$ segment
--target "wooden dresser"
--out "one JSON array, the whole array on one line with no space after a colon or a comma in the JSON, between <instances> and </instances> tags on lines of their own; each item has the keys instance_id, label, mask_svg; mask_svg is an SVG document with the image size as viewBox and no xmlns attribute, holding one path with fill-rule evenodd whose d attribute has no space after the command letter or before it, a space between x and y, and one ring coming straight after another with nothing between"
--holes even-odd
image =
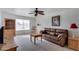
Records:
<instances>
[{"instance_id":1,"label":"wooden dresser","mask_svg":"<svg viewBox=\"0 0 79 59\"><path fill-rule=\"evenodd\" d=\"M68 47L74 49L75 50L79 50L79 37L74 37L76 38L69 37L68 42Z\"/></svg>"}]
</instances>

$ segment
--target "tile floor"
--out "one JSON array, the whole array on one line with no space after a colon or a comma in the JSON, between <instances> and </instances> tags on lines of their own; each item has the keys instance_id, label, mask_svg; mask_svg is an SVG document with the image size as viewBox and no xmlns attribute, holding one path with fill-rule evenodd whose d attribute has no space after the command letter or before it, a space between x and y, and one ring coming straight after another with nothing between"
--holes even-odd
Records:
<instances>
[{"instance_id":1,"label":"tile floor","mask_svg":"<svg viewBox=\"0 0 79 59\"><path fill-rule=\"evenodd\" d=\"M40 39L40 37L37 41L35 46L34 43L30 41L30 35L20 35L15 37L14 38L14 39L16 43L18 46L17 50L20 51L73 51L73 50L66 47L62 47L53 43L47 41L43 39L42 43Z\"/></svg>"}]
</instances>

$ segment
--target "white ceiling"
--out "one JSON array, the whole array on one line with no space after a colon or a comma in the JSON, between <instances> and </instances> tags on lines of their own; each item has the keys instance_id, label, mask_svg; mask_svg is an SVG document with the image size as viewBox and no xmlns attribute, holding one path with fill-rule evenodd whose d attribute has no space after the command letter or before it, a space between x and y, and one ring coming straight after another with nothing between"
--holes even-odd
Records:
<instances>
[{"instance_id":1,"label":"white ceiling","mask_svg":"<svg viewBox=\"0 0 79 59\"><path fill-rule=\"evenodd\" d=\"M10 13L12 13L18 15L25 16L29 16L33 17L35 15L31 14L28 14L32 12L33 12L35 8L5 8L1 10L6 11ZM54 13L60 12L72 9L70 8L39 8L39 10L43 10L45 14Z\"/></svg>"}]
</instances>

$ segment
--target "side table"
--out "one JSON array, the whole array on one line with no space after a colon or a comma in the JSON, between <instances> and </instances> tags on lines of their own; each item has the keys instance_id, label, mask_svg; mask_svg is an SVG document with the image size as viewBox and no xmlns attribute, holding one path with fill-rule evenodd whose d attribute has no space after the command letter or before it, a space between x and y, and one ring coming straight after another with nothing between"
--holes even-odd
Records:
<instances>
[{"instance_id":1,"label":"side table","mask_svg":"<svg viewBox=\"0 0 79 59\"><path fill-rule=\"evenodd\" d=\"M75 50L79 50L79 37L74 37L76 38L69 37L68 42L68 47L74 49Z\"/></svg>"}]
</instances>

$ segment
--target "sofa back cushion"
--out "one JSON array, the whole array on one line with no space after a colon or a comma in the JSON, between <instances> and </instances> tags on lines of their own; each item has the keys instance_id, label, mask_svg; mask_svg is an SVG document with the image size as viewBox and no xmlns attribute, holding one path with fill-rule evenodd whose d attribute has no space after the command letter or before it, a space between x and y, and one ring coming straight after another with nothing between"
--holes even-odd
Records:
<instances>
[{"instance_id":1,"label":"sofa back cushion","mask_svg":"<svg viewBox=\"0 0 79 59\"><path fill-rule=\"evenodd\" d=\"M62 34L66 35L67 38L68 36L68 30L64 29L59 29L49 28L45 28L46 32L51 34L53 33L53 35L58 35L64 33ZM52 33L50 33L50 32L51 32Z\"/></svg>"},{"instance_id":2,"label":"sofa back cushion","mask_svg":"<svg viewBox=\"0 0 79 59\"><path fill-rule=\"evenodd\" d=\"M51 31L51 28L45 28L46 31Z\"/></svg>"},{"instance_id":3,"label":"sofa back cushion","mask_svg":"<svg viewBox=\"0 0 79 59\"><path fill-rule=\"evenodd\" d=\"M57 30L52 28L51 27L51 32L55 32Z\"/></svg>"},{"instance_id":4,"label":"sofa back cushion","mask_svg":"<svg viewBox=\"0 0 79 59\"><path fill-rule=\"evenodd\" d=\"M56 29L56 32L61 33L65 33L67 31L64 29Z\"/></svg>"},{"instance_id":5,"label":"sofa back cushion","mask_svg":"<svg viewBox=\"0 0 79 59\"><path fill-rule=\"evenodd\" d=\"M56 34L61 34L62 33L67 36L66 37L68 36L68 30L62 29L56 29Z\"/></svg>"}]
</instances>

